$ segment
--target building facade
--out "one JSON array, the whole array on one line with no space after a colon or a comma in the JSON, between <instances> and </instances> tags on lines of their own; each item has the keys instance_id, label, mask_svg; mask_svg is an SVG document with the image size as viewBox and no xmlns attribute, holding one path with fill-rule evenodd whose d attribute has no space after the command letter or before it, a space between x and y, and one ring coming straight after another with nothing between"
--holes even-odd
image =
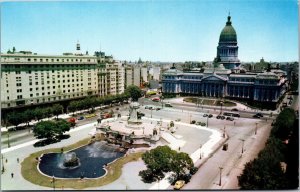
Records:
<instances>
[{"instance_id":1,"label":"building facade","mask_svg":"<svg viewBox=\"0 0 300 192\"><path fill-rule=\"evenodd\" d=\"M5 54L1 54L1 107L6 108L55 102L66 100L76 99L88 96L102 96L119 94L124 92L124 68L122 64L113 60L111 56L98 55L92 56L79 54L66 53L60 56L56 55L40 55L27 51L21 51Z\"/></svg>"},{"instance_id":2,"label":"building facade","mask_svg":"<svg viewBox=\"0 0 300 192\"><path fill-rule=\"evenodd\" d=\"M238 50L236 38L236 34L231 24L229 15L225 28L221 32L219 44L217 48L218 67L205 69L202 73L198 72L183 72L177 69L174 66L162 74L162 89L163 93L182 94L187 94L208 97L239 99L245 99L255 101L276 103L286 90L286 80L285 75L275 73L270 70L261 73L243 72L239 70Z\"/></svg>"}]
</instances>

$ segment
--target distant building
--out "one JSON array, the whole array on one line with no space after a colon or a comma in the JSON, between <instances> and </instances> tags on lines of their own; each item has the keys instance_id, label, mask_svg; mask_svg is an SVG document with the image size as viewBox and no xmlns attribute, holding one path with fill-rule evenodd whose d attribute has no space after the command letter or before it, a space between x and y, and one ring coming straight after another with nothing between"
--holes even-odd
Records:
<instances>
[{"instance_id":1,"label":"distant building","mask_svg":"<svg viewBox=\"0 0 300 192\"><path fill-rule=\"evenodd\" d=\"M197 72L184 72L173 67L163 73L162 82L162 89L163 93L172 93L184 95L188 94L208 97L239 99L245 99L254 101L276 103L286 90L286 79L284 74L280 73L273 73L270 69L262 73L244 72L239 67L240 62L238 59L237 44L237 40L235 31L231 25L230 16L229 16L225 27L221 32L219 44L217 48L217 57L218 67L205 69L203 73Z\"/></svg>"}]
</instances>

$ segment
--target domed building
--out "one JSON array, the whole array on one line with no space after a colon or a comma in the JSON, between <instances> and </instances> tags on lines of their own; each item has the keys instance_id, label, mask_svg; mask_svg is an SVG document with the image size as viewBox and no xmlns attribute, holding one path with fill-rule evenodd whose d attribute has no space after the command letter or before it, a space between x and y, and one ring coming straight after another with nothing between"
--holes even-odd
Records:
<instances>
[{"instance_id":1,"label":"domed building","mask_svg":"<svg viewBox=\"0 0 300 192\"><path fill-rule=\"evenodd\" d=\"M226 25L223 29L220 35L219 42L217 49L217 57L215 58L215 62L219 64L223 64L223 66L227 69L234 69L239 68L240 64L240 62L238 58L238 54L237 37L236 32L232 25L230 16L228 16L227 19Z\"/></svg>"},{"instance_id":2,"label":"domed building","mask_svg":"<svg viewBox=\"0 0 300 192\"><path fill-rule=\"evenodd\" d=\"M204 97L227 98L227 99L242 100L248 102L263 103L269 107L275 109L280 98L286 92L286 79L284 74L277 74L267 71L258 73L250 72L252 71L241 70L238 55L237 37L236 32L231 23L231 17L228 15L226 25L221 32L217 49L217 56L214 61L214 68L205 68L203 72L201 73L193 71L180 71L173 66L162 75L162 92L166 94L191 95Z\"/></svg>"}]
</instances>

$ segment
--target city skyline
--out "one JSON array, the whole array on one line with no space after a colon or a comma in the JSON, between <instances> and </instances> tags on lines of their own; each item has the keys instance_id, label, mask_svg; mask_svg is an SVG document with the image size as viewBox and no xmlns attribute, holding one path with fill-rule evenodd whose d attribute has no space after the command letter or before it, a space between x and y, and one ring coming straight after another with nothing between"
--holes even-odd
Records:
<instances>
[{"instance_id":1,"label":"city skyline","mask_svg":"<svg viewBox=\"0 0 300 192\"><path fill-rule=\"evenodd\" d=\"M257 62L263 57L266 61L289 62L298 60L298 16L297 12L298 5L296 0L276 1L229 1L214 1L103 1L81 2L76 1L36 2L6 2L1 4L1 52L5 53L15 45L17 51L26 50L43 54L51 54L60 55L65 52L75 52L77 40L81 45L82 54L88 51L90 55L100 50L112 55L118 60L137 61L140 56L142 60L168 62L201 61L212 61L216 56L218 42L220 33L225 25L229 11L232 18L232 24L236 31L239 49L239 59L243 62L252 61Z\"/></svg>"}]
</instances>

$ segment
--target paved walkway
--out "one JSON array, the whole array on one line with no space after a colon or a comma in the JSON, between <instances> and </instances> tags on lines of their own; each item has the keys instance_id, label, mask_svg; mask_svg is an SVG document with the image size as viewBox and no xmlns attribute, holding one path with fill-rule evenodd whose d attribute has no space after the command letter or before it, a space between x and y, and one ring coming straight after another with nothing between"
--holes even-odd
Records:
<instances>
[{"instance_id":1,"label":"paved walkway","mask_svg":"<svg viewBox=\"0 0 300 192\"><path fill-rule=\"evenodd\" d=\"M280 111L281 104L278 106L276 110L263 110L263 111L253 108L250 107L238 102L230 100L230 102L232 102L236 104L236 106L230 107L224 107L223 105L223 110L230 110L234 108L235 108L242 112L242 111L257 112L261 112L269 114L278 114ZM185 100L183 99L188 97L181 97L177 98L170 98L164 99L164 102L167 102L177 104L182 104L192 106L196 106L196 104L195 103L187 102L183 101ZM200 107L207 108L215 107L220 108L220 106L204 105L201 104ZM287 94L283 100L284 101L286 101L288 96ZM210 99L210 98L199 98L202 99ZM212 98L211 99L215 99L216 98Z\"/></svg>"},{"instance_id":2,"label":"paved walkway","mask_svg":"<svg viewBox=\"0 0 300 192\"><path fill-rule=\"evenodd\" d=\"M33 148L33 145L37 140L32 141L21 144L10 148L2 149L1 152L3 154L5 171L1 176L2 186L1 184L1 189L6 190L48 190L52 188L35 185L31 183L24 179L21 175L21 161L29 155L35 152L46 149L51 148L60 148L67 145L72 144L83 138L87 137L95 128L96 123L91 123L89 124L83 125L70 130L69 133L71 137L58 143L56 143L42 147ZM123 170L121 177L117 180L112 183L105 186L90 189L94 189L111 190L132 189L166 189L171 185L167 182L167 178L163 180L158 183L147 184L143 183L138 175L138 172L146 168L142 160L124 165ZM175 122L183 126L192 126L198 129L202 129L212 131L213 135L209 138L209 142L205 143L202 148L203 155L209 155L215 145L220 142L221 137L219 132L214 130L198 126L183 123L179 122ZM183 142L180 136L176 136L172 140L170 144L172 146L182 146ZM200 153L199 148L198 150L189 152L194 162L198 160ZM146 118L144 120L159 121L159 119L154 119ZM171 121L163 120L164 123L168 123ZM14 173L14 177L11 179L11 173ZM19 159L19 163L17 162L17 158ZM7 162L4 161L7 159ZM108 121L109 119L105 120Z\"/></svg>"}]
</instances>

